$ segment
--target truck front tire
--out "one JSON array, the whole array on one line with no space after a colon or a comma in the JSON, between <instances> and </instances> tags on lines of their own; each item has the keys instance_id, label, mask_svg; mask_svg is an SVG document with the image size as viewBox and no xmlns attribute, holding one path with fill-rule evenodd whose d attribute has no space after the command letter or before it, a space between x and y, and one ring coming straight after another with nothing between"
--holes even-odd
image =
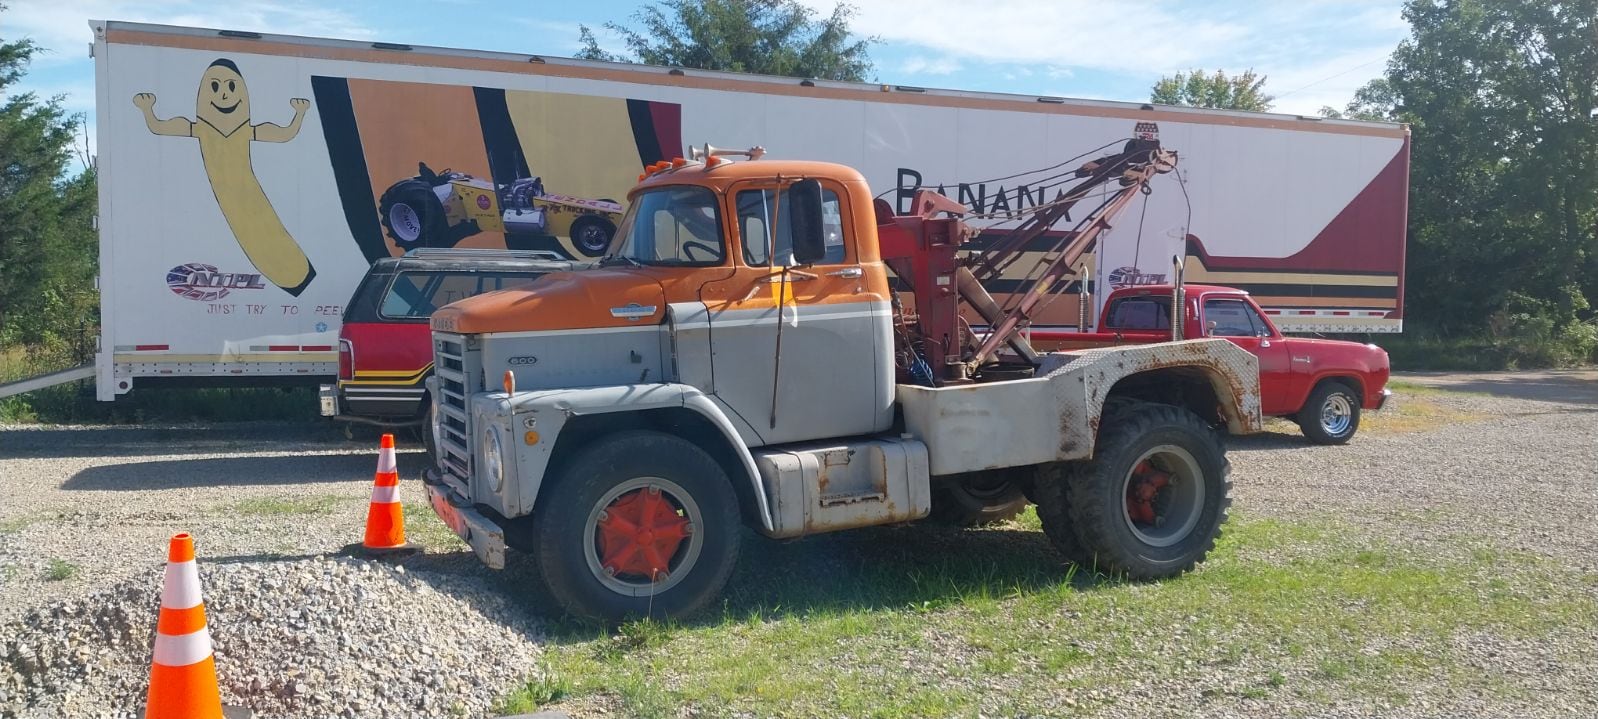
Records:
<instances>
[{"instance_id":1,"label":"truck front tire","mask_svg":"<svg viewBox=\"0 0 1598 719\"><path fill-rule=\"evenodd\" d=\"M742 531L738 499L721 466L700 447L673 435L650 431L630 431L603 438L582 449L547 479L534 514L532 550L548 592L569 614L612 623L630 617L682 617L702 609L719 594L735 566Z\"/></svg>"},{"instance_id":2,"label":"truck front tire","mask_svg":"<svg viewBox=\"0 0 1598 719\"><path fill-rule=\"evenodd\" d=\"M1177 575L1193 569L1213 549L1230 505L1229 466L1221 443L1205 423L1186 409L1156 404L1134 404L1105 415L1093 460L1068 466L1058 482L1039 482L1036 491L1043 528L1061 549L1071 559L1094 570L1135 579L1158 579Z\"/></svg>"},{"instance_id":3,"label":"truck front tire","mask_svg":"<svg viewBox=\"0 0 1598 719\"><path fill-rule=\"evenodd\" d=\"M1321 383L1310 396L1296 418L1302 432L1312 443L1324 445L1346 444L1358 430L1361 413L1361 402L1353 390L1341 382L1328 380Z\"/></svg>"}]
</instances>

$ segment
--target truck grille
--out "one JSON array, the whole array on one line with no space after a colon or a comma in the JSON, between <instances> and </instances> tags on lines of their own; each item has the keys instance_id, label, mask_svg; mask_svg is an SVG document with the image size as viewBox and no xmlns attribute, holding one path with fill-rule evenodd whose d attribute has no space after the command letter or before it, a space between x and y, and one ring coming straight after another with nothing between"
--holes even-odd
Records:
<instances>
[{"instance_id":1,"label":"truck grille","mask_svg":"<svg viewBox=\"0 0 1598 719\"><path fill-rule=\"evenodd\" d=\"M446 481L468 496L471 473L471 431L467 399L480 382L474 337L435 331L435 373L438 379L438 420L441 429L439 459Z\"/></svg>"}]
</instances>

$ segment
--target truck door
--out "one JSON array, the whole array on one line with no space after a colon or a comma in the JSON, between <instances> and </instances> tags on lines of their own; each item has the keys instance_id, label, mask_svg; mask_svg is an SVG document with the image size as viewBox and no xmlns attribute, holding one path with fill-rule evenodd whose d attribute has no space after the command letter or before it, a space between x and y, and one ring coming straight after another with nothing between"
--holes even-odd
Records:
<instances>
[{"instance_id":1,"label":"truck door","mask_svg":"<svg viewBox=\"0 0 1598 719\"><path fill-rule=\"evenodd\" d=\"M825 259L807 267L793 267L787 194L770 183L737 184L728 192L735 210L732 222L737 239L733 273L728 280L706 287L701 296L710 309L716 395L742 417L769 444L870 433L879 429L880 393L892 390L877 377L878 356L892 348L879 346L890 339L887 298L865 291L861 266L857 264L853 237L847 237L842 189L823 185L823 215L827 249Z\"/></svg>"},{"instance_id":2,"label":"truck door","mask_svg":"<svg viewBox=\"0 0 1598 719\"><path fill-rule=\"evenodd\" d=\"M1273 335L1271 329L1248 302L1240 298L1211 297L1204 300L1204 320L1210 337L1224 337L1258 357L1262 411L1267 416L1281 416L1295 412L1299 407L1287 405L1291 394L1292 378L1288 348L1281 338Z\"/></svg>"}]
</instances>

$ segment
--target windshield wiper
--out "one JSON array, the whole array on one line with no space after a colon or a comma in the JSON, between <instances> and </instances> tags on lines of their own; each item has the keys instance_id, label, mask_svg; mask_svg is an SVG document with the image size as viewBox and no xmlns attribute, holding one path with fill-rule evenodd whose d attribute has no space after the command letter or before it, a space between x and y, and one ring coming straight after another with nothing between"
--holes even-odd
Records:
<instances>
[{"instance_id":1,"label":"windshield wiper","mask_svg":"<svg viewBox=\"0 0 1598 719\"><path fill-rule=\"evenodd\" d=\"M607 255L599 260L597 264L600 266L607 266L614 264L611 260L620 260L637 267L641 267L645 266L643 263L627 255Z\"/></svg>"}]
</instances>

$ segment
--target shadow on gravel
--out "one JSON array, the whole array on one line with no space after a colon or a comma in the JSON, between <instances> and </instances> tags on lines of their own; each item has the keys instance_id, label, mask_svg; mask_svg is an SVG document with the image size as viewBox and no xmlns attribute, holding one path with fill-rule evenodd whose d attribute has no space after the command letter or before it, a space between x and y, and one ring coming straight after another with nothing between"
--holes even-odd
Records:
<instances>
[{"instance_id":1,"label":"shadow on gravel","mask_svg":"<svg viewBox=\"0 0 1598 719\"><path fill-rule=\"evenodd\" d=\"M1263 431L1252 435L1232 436L1226 437L1225 444L1228 451L1270 451L1286 449L1299 449L1316 446L1300 434L1281 432ZM1357 436L1353 441L1360 441Z\"/></svg>"},{"instance_id":2,"label":"shadow on gravel","mask_svg":"<svg viewBox=\"0 0 1598 719\"><path fill-rule=\"evenodd\" d=\"M1401 375L1398 379L1445 390L1482 393L1500 397L1571 404L1598 405L1598 369L1570 369L1517 372L1475 373L1417 373Z\"/></svg>"},{"instance_id":3,"label":"shadow on gravel","mask_svg":"<svg viewBox=\"0 0 1598 719\"><path fill-rule=\"evenodd\" d=\"M369 452L353 452L349 454L319 455L292 454L131 462L91 467L74 474L61 487L66 490L142 491L181 488L227 486L256 486L335 482L343 483L371 481L376 465L376 447ZM401 477L419 476L426 458L420 451L398 454L398 466Z\"/></svg>"},{"instance_id":4,"label":"shadow on gravel","mask_svg":"<svg viewBox=\"0 0 1598 719\"><path fill-rule=\"evenodd\" d=\"M689 626L843 611L941 607L979 597L1057 591L1067 584L1078 590L1089 590L1119 581L1086 569L1074 569L1057 553L1042 532L1011 529L965 530L932 525L914 525L905 527L864 529L779 543L747 531L738 564L718 604L681 624ZM549 628L550 639L559 643L591 642L599 625L568 617L543 594L532 558L514 551L507 556L507 568L500 573L480 568L471 552L419 555L403 562L419 578L471 605L477 601L473 589L453 580L463 574L482 575L492 589L516 600L533 619Z\"/></svg>"},{"instance_id":5,"label":"shadow on gravel","mask_svg":"<svg viewBox=\"0 0 1598 719\"><path fill-rule=\"evenodd\" d=\"M253 422L187 426L22 427L0 430L0 458L38 457L43 458L212 454L243 450L256 451L354 448L370 445L375 453L379 432L360 426L351 431L354 439L346 439L343 426L325 422L281 423ZM402 448L420 446L410 430L394 432Z\"/></svg>"}]
</instances>

